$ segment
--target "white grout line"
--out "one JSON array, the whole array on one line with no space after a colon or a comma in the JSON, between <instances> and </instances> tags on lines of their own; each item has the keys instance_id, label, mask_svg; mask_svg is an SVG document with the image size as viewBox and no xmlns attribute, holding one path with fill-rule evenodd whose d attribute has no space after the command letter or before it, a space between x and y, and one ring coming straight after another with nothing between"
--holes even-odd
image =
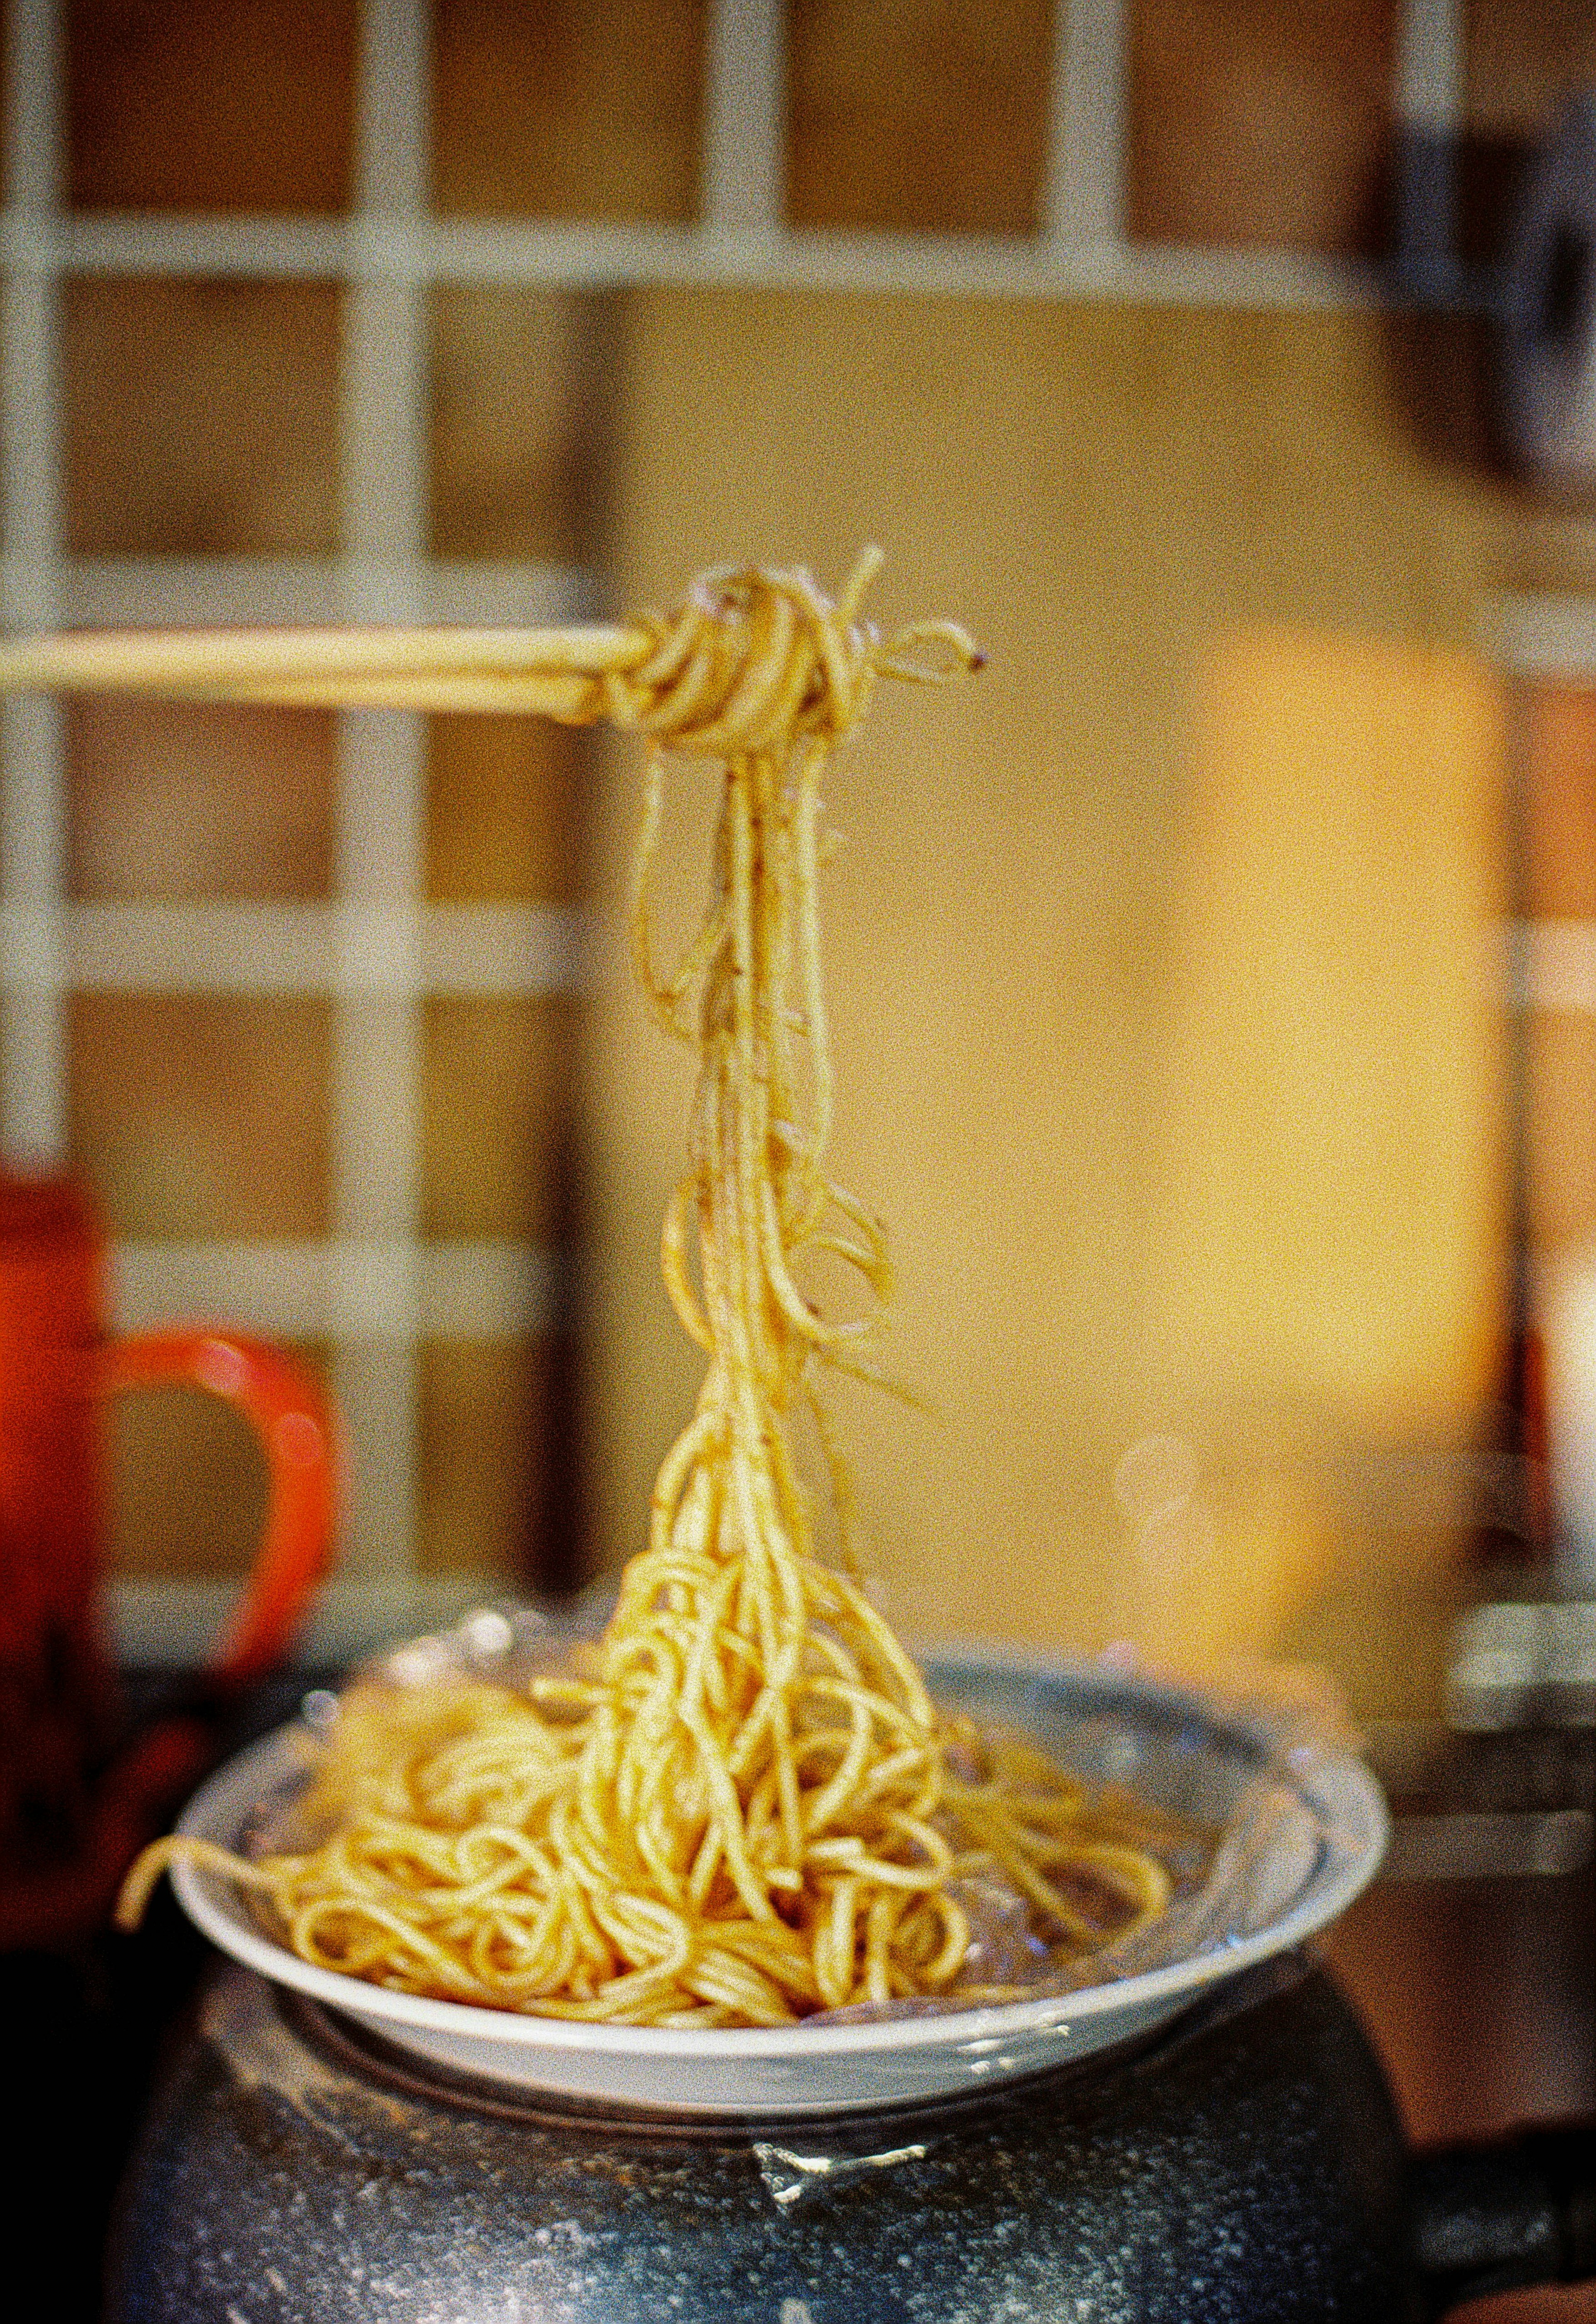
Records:
<instances>
[{"instance_id":1,"label":"white grout line","mask_svg":"<svg viewBox=\"0 0 1596 2324\"><path fill-rule=\"evenodd\" d=\"M6 558L14 563L16 577L13 591L15 618L41 627L56 618L60 513L58 372L60 358L56 288L48 278L16 274L5 283L3 319L5 413L4 440L4 538Z\"/></svg>"},{"instance_id":2,"label":"white grout line","mask_svg":"<svg viewBox=\"0 0 1596 2324\"><path fill-rule=\"evenodd\" d=\"M768 235L780 226L784 206L786 127L784 0L710 0L706 38L701 214L710 234Z\"/></svg>"},{"instance_id":3,"label":"white grout line","mask_svg":"<svg viewBox=\"0 0 1596 2324\"><path fill-rule=\"evenodd\" d=\"M54 700L34 697L7 700L0 708L0 756L4 765L5 809L0 852L5 929L4 1072L0 1078L0 1115L7 1159L32 1167L60 1164L67 1143L67 977L61 892L65 847L62 723L60 706Z\"/></svg>"},{"instance_id":4,"label":"white grout line","mask_svg":"<svg viewBox=\"0 0 1596 2324\"><path fill-rule=\"evenodd\" d=\"M1055 0L1048 161L1040 204L1041 233L1064 251L1118 250L1125 233L1128 93L1127 27L1124 0Z\"/></svg>"},{"instance_id":5,"label":"white grout line","mask_svg":"<svg viewBox=\"0 0 1596 2324\"><path fill-rule=\"evenodd\" d=\"M1466 104L1465 40L1462 8L1459 0L1404 0L1398 13L1393 111L1398 124L1449 137L1455 136L1463 124Z\"/></svg>"},{"instance_id":6,"label":"white grout line","mask_svg":"<svg viewBox=\"0 0 1596 2324\"><path fill-rule=\"evenodd\" d=\"M424 878L425 724L415 714L353 710L341 714L336 882L344 912L331 1068L332 1224L336 1239L388 1245L387 1264L366 1277L366 1293L411 1314L420 1310L420 1073L419 900ZM422 612L426 503L424 292L406 257L426 197L429 14L426 0L368 0L362 12L355 146L357 213L351 241L366 263L345 290L341 438L345 618L358 622L414 621ZM414 1341L377 1332L341 1308L333 1358L333 1385L353 1451L345 1563L364 1575L405 1575L414 1564L416 1536L419 1378ZM375 959L362 953L361 934L380 943Z\"/></svg>"},{"instance_id":7,"label":"white grout line","mask_svg":"<svg viewBox=\"0 0 1596 2324\"><path fill-rule=\"evenodd\" d=\"M231 214L113 212L75 214L45 223L26 217L14 208L0 216L0 257L7 265L24 265L77 274L167 274L183 276L336 281L351 272L355 244L352 226L341 220Z\"/></svg>"},{"instance_id":8,"label":"white grout line","mask_svg":"<svg viewBox=\"0 0 1596 2324\"><path fill-rule=\"evenodd\" d=\"M1383 270L1365 263L1294 252L1067 242L1056 233L1034 237L851 233L740 226L488 220L422 220L406 239L364 226L224 218L120 217L76 221L51 234L14 216L0 218L0 264L46 271L326 280L377 274L407 283L478 282L585 290L680 285L944 294L1311 311L1404 304L1404 296Z\"/></svg>"},{"instance_id":9,"label":"white grout line","mask_svg":"<svg viewBox=\"0 0 1596 2324\"><path fill-rule=\"evenodd\" d=\"M429 207L431 32L429 0L363 0L357 96L355 210L364 217L397 217L406 232L411 222Z\"/></svg>"},{"instance_id":10,"label":"white grout line","mask_svg":"<svg viewBox=\"0 0 1596 2324\"><path fill-rule=\"evenodd\" d=\"M571 1294L561 1288L559 1258L540 1246L485 1240L425 1243L420 1251L420 1333L447 1340L516 1339L542 1334L558 1323Z\"/></svg>"},{"instance_id":11,"label":"white grout line","mask_svg":"<svg viewBox=\"0 0 1596 2324\"><path fill-rule=\"evenodd\" d=\"M289 1667L310 1670L344 1666L396 1641L452 1628L471 1609L505 1601L511 1588L502 1574L463 1571L397 1578L336 1575L319 1591ZM186 1670L201 1662L238 1600L237 1583L137 1579L113 1577L106 1590L106 1618L113 1652L123 1665Z\"/></svg>"},{"instance_id":12,"label":"white grout line","mask_svg":"<svg viewBox=\"0 0 1596 2324\"><path fill-rule=\"evenodd\" d=\"M440 623L499 626L530 626L590 619L614 610L595 604L592 575L587 569L554 564L453 560L430 561L422 574L425 619Z\"/></svg>"},{"instance_id":13,"label":"white grout line","mask_svg":"<svg viewBox=\"0 0 1596 2324\"><path fill-rule=\"evenodd\" d=\"M0 556L0 618L12 632L40 630L56 620L69 626L198 626L254 623L314 624L341 620L348 596L352 559L231 558L157 558L67 559L58 567L50 558L21 549ZM533 626L587 617L593 612L591 581L583 569L549 563L449 560L431 563L419 576L421 619L442 623ZM373 560L357 590L364 603L392 600L398 593L392 567Z\"/></svg>"},{"instance_id":14,"label":"white grout line","mask_svg":"<svg viewBox=\"0 0 1596 2324\"><path fill-rule=\"evenodd\" d=\"M420 295L408 286L385 281L349 284L344 300L343 530L346 581L346 617L357 622L415 621L422 611L420 569L426 521L423 389L425 318Z\"/></svg>"},{"instance_id":15,"label":"white grout line","mask_svg":"<svg viewBox=\"0 0 1596 2324\"><path fill-rule=\"evenodd\" d=\"M589 981L592 918L586 908L484 904L426 905L421 915L420 933L420 970L425 990L431 992L481 996L583 991Z\"/></svg>"},{"instance_id":16,"label":"white grout line","mask_svg":"<svg viewBox=\"0 0 1596 2324\"><path fill-rule=\"evenodd\" d=\"M350 900L385 907L415 903L423 883L425 853L425 720L418 714L389 708L340 711L341 756L337 845L337 883Z\"/></svg>"},{"instance_id":17,"label":"white grout line","mask_svg":"<svg viewBox=\"0 0 1596 2324\"><path fill-rule=\"evenodd\" d=\"M241 558L107 558L69 561L61 579L61 620L69 626L208 626L254 622L309 625L335 622L342 616L342 570L329 560Z\"/></svg>"},{"instance_id":18,"label":"white grout line","mask_svg":"<svg viewBox=\"0 0 1596 2324\"><path fill-rule=\"evenodd\" d=\"M528 996L581 991L586 979L589 920L580 908L505 904L310 903L253 901L69 905L60 908L0 903L0 965L9 984L34 994L63 983L81 991L189 992L249 996L326 994L410 1001L428 992L476 997Z\"/></svg>"},{"instance_id":19,"label":"white grout line","mask_svg":"<svg viewBox=\"0 0 1596 2324\"><path fill-rule=\"evenodd\" d=\"M1483 601L1478 628L1482 645L1510 674L1527 678L1596 680L1596 596L1568 593L1536 592L1497 595Z\"/></svg>"},{"instance_id":20,"label":"white grout line","mask_svg":"<svg viewBox=\"0 0 1596 2324\"><path fill-rule=\"evenodd\" d=\"M369 993L346 988L336 1009L332 1137L334 1182L330 1206L335 1232L411 1235L414 1231L420 1199L420 1045L418 1011L407 991Z\"/></svg>"},{"instance_id":21,"label":"white grout line","mask_svg":"<svg viewBox=\"0 0 1596 2324\"><path fill-rule=\"evenodd\" d=\"M558 1297L555 1260L540 1245L482 1239L424 1243L372 1238L316 1242L117 1243L109 1254L112 1308L118 1329L134 1332L199 1314L243 1328L303 1340L336 1336L409 1343L418 1339L511 1340L540 1335L556 1321Z\"/></svg>"},{"instance_id":22,"label":"white grout line","mask_svg":"<svg viewBox=\"0 0 1596 2324\"><path fill-rule=\"evenodd\" d=\"M780 269L767 271L777 287L1111 300L1119 303L1312 310L1382 306L1389 296L1379 270L1361 262L1325 260L1299 253L1176 246L1066 245L1050 241L805 232L786 236ZM745 276L723 264L719 279L761 284L752 251Z\"/></svg>"},{"instance_id":23,"label":"white grout line","mask_svg":"<svg viewBox=\"0 0 1596 2324\"><path fill-rule=\"evenodd\" d=\"M0 758L5 781L5 826L0 840L0 893L28 919L25 974L5 996L0 1130L8 1157L34 1163L60 1161L66 1143L65 1001L59 911L65 862L64 756L60 707L52 700L7 701L0 712ZM31 628L48 629L58 617L56 576L60 549L57 287L50 275L23 269L7 277L0 301L0 545L18 578L8 593L7 613ZM60 37L55 8L46 0L22 0L7 13L9 125L6 162L17 213L32 224L47 217L59 195Z\"/></svg>"},{"instance_id":24,"label":"white grout line","mask_svg":"<svg viewBox=\"0 0 1596 2324\"><path fill-rule=\"evenodd\" d=\"M47 218L58 210L61 197L60 137L62 64L61 12L54 0L15 0L6 12L7 71L10 124L6 167L12 203L16 212L27 219Z\"/></svg>"}]
</instances>

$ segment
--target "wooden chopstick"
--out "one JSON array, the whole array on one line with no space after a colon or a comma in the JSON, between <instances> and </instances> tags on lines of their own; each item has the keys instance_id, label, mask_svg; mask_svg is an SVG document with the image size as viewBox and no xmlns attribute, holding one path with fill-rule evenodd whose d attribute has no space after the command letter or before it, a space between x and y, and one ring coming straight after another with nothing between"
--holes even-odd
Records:
<instances>
[{"instance_id":1,"label":"wooden chopstick","mask_svg":"<svg viewBox=\"0 0 1596 2324\"><path fill-rule=\"evenodd\" d=\"M595 625L542 629L355 628L74 632L0 642L0 691L129 691L189 699L318 706L348 705L430 710L527 710L568 719L591 697L590 678L641 666L658 641L639 626Z\"/></svg>"}]
</instances>

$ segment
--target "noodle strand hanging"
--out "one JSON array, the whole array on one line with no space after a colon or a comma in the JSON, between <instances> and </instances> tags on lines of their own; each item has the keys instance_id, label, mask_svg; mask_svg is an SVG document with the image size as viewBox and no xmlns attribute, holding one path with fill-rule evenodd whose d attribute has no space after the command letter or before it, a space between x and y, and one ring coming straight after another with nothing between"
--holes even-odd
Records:
<instances>
[{"instance_id":1,"label":"noodle strand hanging","mask_svg":"<svg viewBox=\"0 0 1596 2324\"><path fill-rule=\"evenodd\" d=\"M801 572L750 571L707 576L674 618L645 617L653 649L636 667L572 680L560 715L606 718L649 737L649 767L631 888L633 962L660 1023L698 1054L687 1173L666 1207L660 1262L677 1315L710 1360L697 1409L660 1466L644 1548L625 1571L613 1616L595 1650L521 1692L483 1683L416 1692L370 1682L351 1691L290 1840L251 1864L180 1840L148 1850L123 1902L131 1917L173 1853L226 1866L306 1960L393 1987L566 2017L663 2024L773 2024L822 2010L985 1988L972 1976L972 1898L984 1881L1001 1884L1055 1953L1093 1945L1163 1909L1170 1880L1147 1840L1034 1751L941 1720L917 1669L849 1569L846 1482L815 1392L826 1368L877 1379L874 1321L891 1285L884 1236L865 1208L826 1175L833 1097L819 947L820 786L834 747L863 712L876 675L941 678L980 659L955 625L922 623L883 646L856 616L880 555L867 550L835 605ZM648 882L663 826L669 755L718 758L724 775L710 892L698 926L669 971L655 964ZM822 1557L789 1431L798 1407L816 1415L842 1538L840 1563ZM823 1316L803 1287L805 1260L824 1251L863 1285L859 1316Z\"/></svg>"}]
</instances>

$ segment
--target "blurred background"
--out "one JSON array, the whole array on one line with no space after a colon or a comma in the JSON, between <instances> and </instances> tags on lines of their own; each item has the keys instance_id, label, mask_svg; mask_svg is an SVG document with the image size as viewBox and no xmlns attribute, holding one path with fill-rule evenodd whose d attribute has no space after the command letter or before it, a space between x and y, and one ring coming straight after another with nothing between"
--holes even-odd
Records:
<instances>
[{"instance_id":1,"label":"blurred background","mask_svg":"<svg viewBox=\"0 0 1596 2324\"><path fill-rule=\"evenodd\" d=\"M1490 291L1524 163L1595 60L1581 11L1350 0L1311 11L1220 0L955 7L932 0L280 7L77 0L9 12L5 582L10 626L361 617L540 621L667 603L717 560L803 560L835 586L866 539L889 550L874 616L956 615L990 650L981 682L946 696L894 689L835 770L826 936L842 1083L839 1172L892 1226L901 1274L893 1360L936 1411L850 1406L871 1559L911 1629L1143 1647L1198 1665L1224 1649L1329 1658L1365 1713L1433 1708L1474 1531L1523 1536L1527 1497L1505 1434L1519 1242L1576 1247L1596 1223L1591 999L1514 1013L1513 918L1552 920L1578 954L1595 900L1596 631L1565 616L1596 567L1596 528L1509 477L1494 453ZM568 1590L631 1553L655 1464L697 1381L657 1280L657 1222L680 1154L689 1080L633 1002L614 924L638 768L629 747L530 722L202 709L88 699L6 711L5 1138L13 1157L67 1159L103 1206L124 1323L204 1310L287 1335L325 1368L350 1418L355 1499L318 1636L337 1651L500 1589ZM130 1648L181 1655L249 1550L259 1505L250 1444L197 1398L127 1410L113 1611ZM678 782L681 895L703 881L703 781Z\"/></svg>"},{"instance_id":2,"label":"blurred background","mask_svg":"<svg viewBox=\"0 0 1596 2324\"><path fill-rule=\"evenodd\" d=\"M1439 1729L1457 1619L1481 1600L1596 1595L1547 1482L1596 1237L1596 525L1577 484L1515 460L1499 358L1531 164L1596 68L1596 23L1564 0L61 0L6 13L2 566L7 626L362 619L543 622L670 603L706 564L799 560L836 586L866 540L887 549L873 617L956 616L990 652L980 680L946 693L886 687L833 771L826 937L839 1075L838 1175L890 1222L900 1275L890 1360L934 1409L844 1399L869 1563L907 1630L1139 1652L1204 1671L1237 1654L1324 1665L1409 1780ZM626 744L527 722L22 700L5 711L4 1138L13 1164L69 1163L108 1222L118 1321L210 1313L287 1338L324 1370L349 1422L353 1506L306 1654L325 1664L494 1594L571 1592L626 1557L699 1370L658 1284L658 1221L682 1149L689 1080L631 992L618 911L640 768ZM124 1406L109 1619L134 1664L191 1658L251 1552L263 1489L244 1430L196 1397ZM706 777L680 770L667 890L685 909L705 877ZM1577 215L1557 254L1557 331L1587 327L1591 234ZM1577 2011L1548 2100L1590 2102ZM1530 1881L1532 1954L1580 1878ZM1453 1985L1506 1941L1451 1921Z\"/></svg>"}]
</instances>

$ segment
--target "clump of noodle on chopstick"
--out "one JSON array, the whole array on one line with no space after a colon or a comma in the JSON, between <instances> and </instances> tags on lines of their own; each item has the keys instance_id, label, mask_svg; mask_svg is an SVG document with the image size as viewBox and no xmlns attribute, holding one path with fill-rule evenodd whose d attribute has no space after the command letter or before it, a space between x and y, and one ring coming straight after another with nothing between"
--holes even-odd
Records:
<instances>
[{"instance_id":1,"label":"clump of noodle on chopstick","mask_svg":"<svg viewBox=\"0 0 1596 2324\"><path fill-rule=\"evenodd\" d=\"M971 1884L994 1877L1023 1899L1040 1940L1061 1954L1090 1948L1158 1913L1171 1893L1149 1820L1097 1801L1032 1748L941 1719L915 1665L848 1568L844 1483L814 1395L824 1369L876 1379L873 1321L890 1283L881 1227L825 1170L833 1102L816 918L823 774L881 674L938 679L980 661L964 632L930 622L881 645L857 612L880 556L868 551L834 605L805 573L752 571L708 576L674 618L652 621L648 659L599 674L561 715L604 717L650 738L647 788L632 884L635 965L660 1022L698 1054L687 1169L666 1211L661 1260L676 1313L709 1360L698 1406L658 1472L646 1547L626 1569L613 1619L586 1658L521 1691L479 1683L415 1692L372 1681L352 1689L295 1826L307 1839L248 1862L190 1840L158 1843L134 1872L123 1907L130 1917L173 1855L216 1865L256 1893L273 1926L305 1960L403 1989L567 2017L664 2024L775 2024L817 2010L970 1990ZM646 899L663 813L667 753L719 759L724 780L710 895L700 925L669 973L655 965ZM816 1412L844 1535L840 1563L822 1556L789 1430L800 1407ZM864 1287L863 1316L822 1316L800 1282L806 1258L824 1251Z\"/></svg>"}]
</instances>

